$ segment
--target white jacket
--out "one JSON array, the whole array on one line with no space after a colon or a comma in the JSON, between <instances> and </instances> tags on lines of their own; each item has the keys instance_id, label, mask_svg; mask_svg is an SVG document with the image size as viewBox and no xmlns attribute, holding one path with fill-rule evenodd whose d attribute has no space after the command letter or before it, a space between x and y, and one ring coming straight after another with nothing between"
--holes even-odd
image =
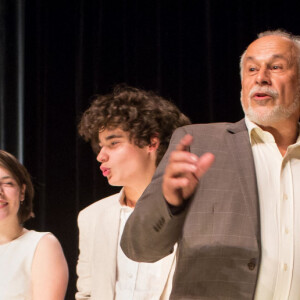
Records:
<instances>
[{"instance_id":1,"label":"white jacket","mask_svg":"<svg viewBox=\"0 0 300 300\"><path fill-rule=\"evenodd\" d=\"M78 300L90 299L99 300L113 300L115 291L117 263L118 240L120 221L120 213L121 209L120 200L122 196L122 191L119 193L98 201L89 206L81 211L78 217L79 237L79 246L80 252L77 267L77 276L78 274L77 287L78 291L74 297ZM159 300L168 300L172 286L172 282L175 266L175 250L173 253L163 259L165 271L161 280L161 296Z\"/></svg>"}]
</instances>

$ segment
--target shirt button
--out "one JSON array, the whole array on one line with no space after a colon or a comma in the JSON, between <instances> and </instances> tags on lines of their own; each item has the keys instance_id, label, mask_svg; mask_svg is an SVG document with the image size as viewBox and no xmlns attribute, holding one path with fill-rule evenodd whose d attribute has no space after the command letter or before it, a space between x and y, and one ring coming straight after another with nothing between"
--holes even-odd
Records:
<instances>
[{"instance_id":1,"label":"shirt button","mask_svg":"<svg viewBox=\"0 0 300 300\"><path fill-rule=\"evenodd\" d=\"M287 271L288 267L286 263L285 263L283 267L284 271Z\"/></svg>"},{"instance_id":2,"label":"shirt button","mask_svg":"<svg viewBox=\"0 0 300 300\"><path fill-rule=\"evenodd\" d=\"M287 228L285 228L285 233L288 234L289 233L289 229Z\"/></svg>"},{"instance_id":3,"label":"shirt button","mask_svg":"<svg viewBox=\"0 0 300 300\"><path fill-rule=\"evenodd\" d=\"M283 197L283 199L286 200L288 199L287 193L286 195L284 192Z\"/></svg>"}]
</instances>

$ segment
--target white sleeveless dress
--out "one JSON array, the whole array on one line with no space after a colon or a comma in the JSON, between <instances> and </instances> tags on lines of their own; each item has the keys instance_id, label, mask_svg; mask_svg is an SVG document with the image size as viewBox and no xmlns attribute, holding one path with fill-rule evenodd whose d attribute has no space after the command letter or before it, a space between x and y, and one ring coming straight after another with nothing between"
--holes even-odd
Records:
<instances>
[{"instance_id":1,"label":"white sleeveless dress","mask_svg":"<svg viewBox=\"0 0 300 300\"><path fill-rule=\"evenodd\" d=\"M41 238L49 232L37 232L33 230L30 230L18 238L6 244L0 246L0 300L31 300L31 267L34 254L37 246Z\"/></svg>"}]
</instances>

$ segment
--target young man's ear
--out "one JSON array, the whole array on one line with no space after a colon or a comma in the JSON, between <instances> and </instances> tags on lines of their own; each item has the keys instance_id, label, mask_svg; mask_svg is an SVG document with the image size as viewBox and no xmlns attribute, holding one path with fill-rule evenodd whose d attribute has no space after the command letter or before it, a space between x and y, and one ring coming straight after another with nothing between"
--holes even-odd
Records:
<instances>
[{"instance_id":1,"label":"young man's ear","mask_svg":"<svg viewBox=\"0 0 300 300\"><path fill-rule=\"evenodd\" d=\"M160 144L160 141L158 137L155 136L151 138L150 141L149 150L150 152L155 151L157 150Z\"/></svg>"}]
</instances>

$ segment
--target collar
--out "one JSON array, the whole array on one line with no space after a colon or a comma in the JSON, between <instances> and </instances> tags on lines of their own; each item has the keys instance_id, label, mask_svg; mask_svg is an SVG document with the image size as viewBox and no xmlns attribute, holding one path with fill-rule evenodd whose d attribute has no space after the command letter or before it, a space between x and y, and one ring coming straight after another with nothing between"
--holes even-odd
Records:
<instances>
[{"instance_id":1,"label":"collar","mask_svg":"<svg viewBox=\"0 0 300 300\"><path fill-rule=\"evenodd\" d=\"M253 141L255 135L256 135L266 142L275 143L275 140L272 134L267 131L264 130L256 124L249 120L249 119L246 115L245 118L245 123L248 131L249 137L251 144L255 141ZM289 145L292 146L299 146L300 144L300 123L298 123L298 136L295 144Z\"/></svg>"},{"instance_id":2,"label":"collar","mask_svg":"<svg viewBox=\"0 0 300 300\"><path fill-rule=\"evenodd\" d=\"M132 212L134 208L131 207L126 204L126 201L124 189L123 187L120 192L119 201L120 206L123 211L128 212Z\"/></svg>"}]
</instances>

